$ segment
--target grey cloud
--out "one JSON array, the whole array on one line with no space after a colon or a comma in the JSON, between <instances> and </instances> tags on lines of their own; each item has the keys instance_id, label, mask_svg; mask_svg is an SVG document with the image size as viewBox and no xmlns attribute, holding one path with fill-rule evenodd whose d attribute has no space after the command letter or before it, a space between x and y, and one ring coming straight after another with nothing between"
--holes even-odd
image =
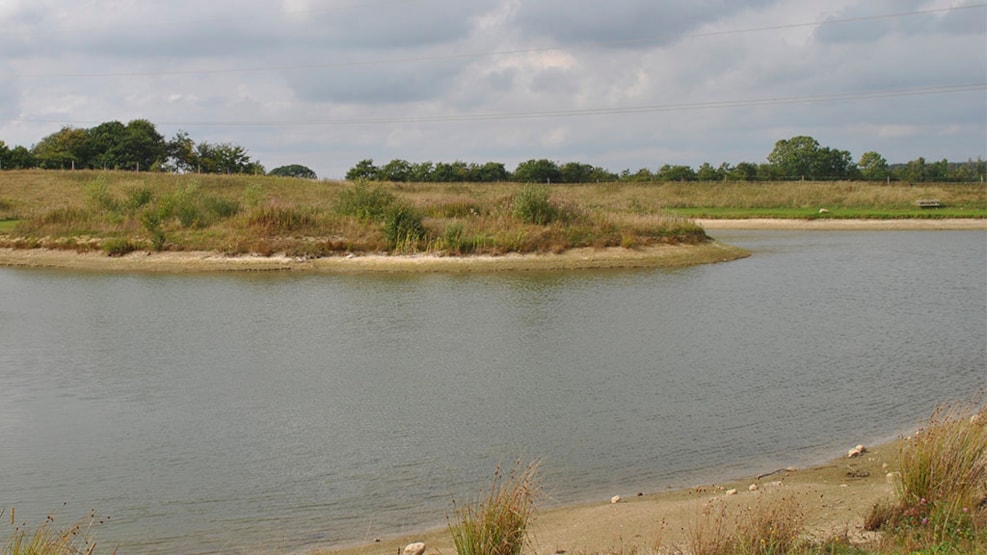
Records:
<instances>
[{"instance_id":1,"label":"grey cloud","mask_svg":"<svg viewBox=\"0 0 987 555\"><path fill-rule=\"evenodd\" d=\"M987 20L984 16L984 8L969 8L943 12L908 15L894 15L933 9L924 1L894 1L884 0L879 2L869 1L846 7L842 11L826 19L831 22L820 26L813 35L822 44L832 44L850 42L875 42L890 36L910 37L918 35L941 34L952 35L975 34L984 34L987 27ZM879 19L868 19L875 14L888 14L892 16ZM859 18L859 21L841 21Z\"/></svg>"},{"instance_id":2,"label":"grey cloud","mask_svg":"<svg viewBox=\"0 0 987 555\"><path fill-rule=\"evenodd\" d=\"M619 46L620 42L654 38L657 44L669 44L675 42L677 36L691 31L703 24L719 20L749 8L772 4L775 0L753 0L741 1L719 0L680 0L657 2L650 0L628 0L612 2L600 2L560 0L523 0L516 14L516 22L529 37L548 37L560 43L601 43Z\"/></svg>"},{"instance_id":3,"label":"grey cloud","mask_svg":"<svg viewBox=\"0 0 987 555\"><path fill-rule=\"evenodd\" d=\"M302 100L313 102L334 102L367 104L404 103L425 100L438 96L449 87L462 68L457 64L446 62L420 63L414 64L392 64L351 68L345 71L311 72L304 73L292 72L287 78L289 85Z\"/></svg>"},{"instance_id":4,"label":"grey cloud","mask_svg":"<svg viewBox=\"0 0 987 555\"><path fill-rule=\"evenodd\" d=\"M315 10L305 32L309 42L326 46L365 49L415 48L448 43L468 37L473 30L473 21L498 5L495 0L472 0L468 2L449 2L445 0L423 0L415 2L367 2L329 9Z\"/></svg>"}]
</instances>

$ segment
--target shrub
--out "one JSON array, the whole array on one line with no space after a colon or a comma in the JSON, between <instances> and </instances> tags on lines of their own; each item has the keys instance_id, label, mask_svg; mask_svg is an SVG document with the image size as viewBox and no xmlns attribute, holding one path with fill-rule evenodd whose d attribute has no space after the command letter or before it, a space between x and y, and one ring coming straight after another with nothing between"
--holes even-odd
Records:
<instances>
[{"instance_id":1,"label":"shrub","mask_svg":"<svg viewBox=\"0 0 987 555\"><path fill-rule=\"evenodd\" d=\"M136 210L141 208L150 203L154 199L154 194L151 189L141 186L143 187L136 187L130 190L127 195L126 206L129 210Z\"/></svg>"},{"instance_id":2,"label":"shrub","mask_svg":"<svg viewBox=\"0 0 987 555\"><path fill-rule=\"evenodd\" d=\"M550 190L547 186L539 185L530 185L522 188L511 198L511 212L514 217L525 223L540 225L546 225L558 221L565 221L570 219L570 212L550 200Z\"/></svg>"},{"instance_id":3,"label":"shrub","mask_svg":"<svg viewBox=\"0 0 987 555\"><path fill-rule=\"evenodd\" d=\"M139 249L137 246L127 239L123 238L110 238L101 242L100 247L108 256L122 256Z\"/></svg>"},{"instance_id":4,"label":"shrub","mask_svg":"<svg viewBox=\"0 0 987 555\"><path fill-rule=\"evenodd\" d=\"M520 555L526 541L528 528L534 509L534 503L540 491L538 479L538 464L534 463L523 466L516 460L514 466L506 477L497 469L487 497L483 500L472 501L461 507L454 506L455 517L448 525L458 555Z\"/></svg>"},{"instance_id":5,"label":"shrub","mask_svg":"<svg viewBox=\"0 0 987 555\"><path fill-rule=\"evenodd\" d=\"M390 192L378 185L371 189L363 184L358 184L351 188L342 190L338 193L336 209L340 214L355 217L361 220L379 220L384 218L388 211L396 202L396 197Z\"/></svg>"},{"instance_id":6,"label":"shrub","mask_svg":"<svg viewBox=\"0 0 987 555\"><path fill-rule=\"evenodd\" d=\"M156 251L161 251L164 247L166 239L164 232L161 227L161 217L158 210L150 209L146 209L139 214L138 218L145 231L149 234L152 248Z\"/></svg>"},{"instance_id":7,"label":"shrub","mask_svg":"<svg viewBox=\"0 0 987 555\"><path fill-rule=\"evenodd\" d=\"M84 188L84 196L87 203L93 211L98 211L115 212L119 210L120 206L118 201L110 194L108 185L104 179L100 178L92 181Z\"/></svg>"},{"instance_id":8,"label":"shrub","mask_svg":"<svg viewBox=\"0 0 987 555\"><path fill-rule=\"evenodd\" d=\"M987 551L987 407L971 409L960 406L947 406L936 409L926 427L902 445L899 458L899 473L895 482L895 502L877 504L864 521L868 528L883 530L896 541L909 548L929 548L944 549L948 552L971 549Z\"/></svg>"},{"instance_id":9,"label":"shrub","mask_svg":"<svg viewBox=\"0 0 987 555\"><path fill-rule=\"evenodd\" d=\"M402 204L396 204L389 209L384 216L383 234L390 247L395 248L402 245L413 246L420 240L426 236L426 232L422 222L422 216L412 208Z\"/></svg>"}]
</instances>

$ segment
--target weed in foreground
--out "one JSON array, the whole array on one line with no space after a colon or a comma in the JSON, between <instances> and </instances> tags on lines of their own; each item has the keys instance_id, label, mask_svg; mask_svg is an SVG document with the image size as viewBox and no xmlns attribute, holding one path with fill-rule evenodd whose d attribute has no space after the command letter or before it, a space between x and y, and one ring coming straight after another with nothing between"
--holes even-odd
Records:
<instances>
[{"instance_id":1,"label":"weed in foreground","mask_svg":"<svg viewBox=\"0 0 987 555\"><path fill-rule=\"evenodd\" d=\"M93 555L96 551L96 543L94 539L93 529L95 525L101 522L95 513L90 513L87 518L75 523L64 529L56 529L54 516L48 515L44 522L32 532L27 529L27 523L15 526L14 513L14 508L10 508L10 524L13 528L8 540L0 552L4 555ZM0 515L4 515L4 509L0 509Z\"/></svg>"},{"instance_id":2,"label":"weed in foreground","mask_svg":"<svg viewBox=\"0 0 987 555\"><path fill-rule=\"evenodd\" d=\"M505 476L500 468L495 471L493 481L486 499L472 501L461 507L454 504L454 517L448 525L458 555L520 555L527 539L527 530L532 518L535 502L540 492L537 462L524 465L516 460L511 471Z\"/></svg>"},{"instance_id":3,"label":"weed in foreground","mask_svg":"<svg viewBox=\"0 0 987 555\"><path fill-rule=\"evenodd\" d=\"M895 501L876 504L865 520L865 528L883 531L887 540L904 550L928 553L987 553L987 406L954 405L936 409L926 427L902 445L899 460L899 471L895 484Z\"/></svg>"},{"instance_id":4,"label":"weed in foreground","mask_svg":"<svg viewBox=\"0 0 987 555\"><path fill-rule=\"evenodd\" d=\"M803 538L805 517L800 503L793 497L770 499L760 497L753 505L745 508L735 516L731 516L725 503L719 501L706 505L689 532L689 552L693 555L779 555L809 553L812 548Z\"/></svg>"}]
</instances>

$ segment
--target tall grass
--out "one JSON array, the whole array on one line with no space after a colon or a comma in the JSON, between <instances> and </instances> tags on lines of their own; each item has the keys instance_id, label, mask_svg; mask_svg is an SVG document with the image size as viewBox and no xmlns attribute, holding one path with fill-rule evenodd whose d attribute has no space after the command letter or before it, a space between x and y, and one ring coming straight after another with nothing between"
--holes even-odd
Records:
<instances>
[{"instance_id":1,"label":"tall grass","mask_svg":"<svg viewBox=\"0 0 987 555\"><path fill-rule=\"evenodd\" d=\"M736 515L731 515L724 501L718 500L706 505L689 532L689 552L693 555L782 555L810 553L815 547L803 538L805 517L800 501L793 497L769 498L759 496L754 504L744 508Z\"/></svg>"},{"instance_id":2,"label":"tall grass","mask_svg":"<svg viewBox=\"0 0 987 555\"><path fill-rule=\"evenodd\" d=\"M468 502L462 506L453 505L455 514L448 525L458 555L521 555L526 542L528 527L532 519L534 504L539 493L538 463L523 465L517 460L506 477L499 467L495 472L491 487L485 498Z\"/></svg>"},{"instance_id":3,"label":"tall grass","mask_svg":"<svg viewBox=\"0 0 987 555\"><path fill-rule=\"evenodd\" d=\"M44 522L33 531L29 530L26 523L15 525L14 509L10 508L10 524L13 529L6 544L0 553L4 555L92 555L97 551L93 531L94 526L100 522L93 512L85 519L70 525L66 528L60 529L55 525L55 519L53 515L48 515ZM0 515L4 515L4 510L0 508Z\"/></svg>"},{"instance_id":4,"label":"tall grass","mask_svg":"<svg viewBox=\"0 0 987 555\"><path fill-rule=\"evenodd\" d=\"M441 254L555 253L582 247L640 248L669 243L699 243L708 239L696 224L674 214L701 206L703 211L743 207L807 208L803 215L818 214L818 207L846 206L845 210L883 210L908 215L916 198L938 198L949 208L987 218L987 189L978 184L885 185L860 183L626 183L555 185L525 185L513 183L456 184L429 183L375 184L289 180L261 176L177 175L125 172L3 171L0 195L0 218L15 219L0 226L0 246L65 248L119 237L138 247L156 250L208 250L233 253L301 252L319 256L343 252L430 252Z\"/></svg>"},{"instance_id":5,"label":"tall grass","mask_svg":"<svg viewBox=\"0 0 987 555\"><path fill-rule=\"evenodd\" d=\"M867 529L880 529L892 544L904 549L936 549L943 553L987 553L987 407L982 404L950 405L938 408L925 427L903 444L899 457L899 470L894 483L895 497L894 502L877 504L865 520Z\"/></svg>"}]
</instances>

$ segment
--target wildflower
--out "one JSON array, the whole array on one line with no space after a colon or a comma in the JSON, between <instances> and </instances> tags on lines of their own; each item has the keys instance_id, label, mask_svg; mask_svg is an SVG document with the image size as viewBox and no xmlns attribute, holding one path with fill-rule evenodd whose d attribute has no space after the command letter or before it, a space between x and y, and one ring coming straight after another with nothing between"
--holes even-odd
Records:
<instances>
[{"instance_id":1,"label":"wildflower","mask_svg":"<svg viewBox=\"0 0 987 555\"><path fill-rule=\"evenodd\" d=\"M928 523L928 519L929 518L925 517L921 520L921 524L924 525Z\"/></svg>"},{"instance_id":2,"label":"wildflower","mask_svg":"<svg viewBox=\"0 0 987 555\"><path fill-rule=\"evenodd\" d=\"M963 507L962 511L965 513L969 512L967 507Z\"/></svg>"}]
</instances>

